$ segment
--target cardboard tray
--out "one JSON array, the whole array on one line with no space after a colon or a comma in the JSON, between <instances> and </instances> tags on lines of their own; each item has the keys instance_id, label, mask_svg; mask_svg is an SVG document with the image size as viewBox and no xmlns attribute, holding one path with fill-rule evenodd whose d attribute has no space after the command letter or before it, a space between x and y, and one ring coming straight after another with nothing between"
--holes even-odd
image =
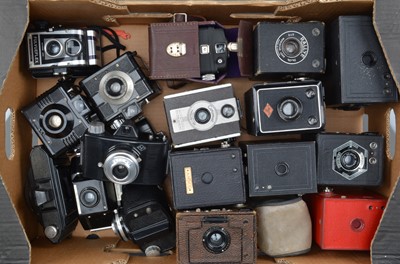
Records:
<instances>
[{"instance_id":1,"label":"cardboard tray","mask_svg":"<svg viewBox=\"0 0 400 264\"><path fill-rule=\"evenodd\" d=\"M400 10L400 2L396 0L289 0L264 1L260 0L196 1L170 1L86 0L55 1L51 0L5 0L0 3L0 16L3 22L0 31L1 60L0 73L0 81L3 85L0 91L0 175L4 184L0 183L0 262L7 263L117 263L176 263L176 255L153 258L141 256L133 244L121 242L111 231L99 232L100 239L91 240L85 238L89 233L79 226L71 238L58 245L53 245L43 237L43 232L35 217L25 202L23 188L29 165L29 154L33 141L29 126L20 113L20 109L29 103L38 95L53 86L56 78L34 80L27 70L23 36L29 20L46 19L52 24L62 24L67 26L104 25L128 32L132 38L121 41L131 50L135 50L148 64L148 24L152 22L164 22L169 20L175 12L184 12L196 15L207 15L208 19L217 21L225 25L238 25L240 18L253 22L262 20L275 21L297 21L320 20L329 22L339 15L352 14L373 14L375 26L397 84L400 77L398 46L400 35L397 15ZM395 113L395 118L391 121L400 132L400 103L365 107L357 111L344 111L328 109L326 114L327 118L326 130L359 133L365 130L376 131L386 136L387 149L385 163L385 177L383 186L375 190L388 197L395 192L394 186L398 178L400 167L400 159L396 159L400 146L400 133L394 134L390 132L390 112ZM374 263L394 263L399 261L398 255L400 251L393 241L398 241L400 229L394 217L398 217L398 213L388 211L398 209L398 199L392 199L382 221L388 228L379 229L377 235L380 239L374 242L373 255ZM322 251L315 246L310 253L302 256L277 259L260 256L257 263L290 263L294 264L333 263L351 264L356 263L371 263L370 252L336 251ZM168 131L162 102L163 96L177 91L166 88L165 82L159 82L163 87L163 94L154 99L149 105L144 106L144 113L153 124L156 130ZM222 81L233 83L237 95L243 103L243 94L253 82L243 78ZM239 140L260 140L244 133ZM191 84L182 89L187 90L202 87L202 84ZM261 139L293 138L293 136L268 136ZM110 61L114 53L106 53L105 61ZM5 122L8 115L10 122ZM390 149L391 143L395 148Z\"/></svg>"}]
</instances>

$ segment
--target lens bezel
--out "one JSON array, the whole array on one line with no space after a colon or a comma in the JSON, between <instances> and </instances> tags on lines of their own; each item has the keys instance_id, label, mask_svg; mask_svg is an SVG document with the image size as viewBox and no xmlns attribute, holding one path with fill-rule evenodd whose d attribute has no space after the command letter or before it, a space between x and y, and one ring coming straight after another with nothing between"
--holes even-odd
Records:
<instances>
[{"instance_id":1,"label":"lens bezel","mask_svg":"<svg viewBox=\"0 0 400 264\"><path fill-rule=\"evenodd\" d=\"M224 252L229 248L231 241L230 235L229 234L224 227L215 226L210 228L203 234L202 242L206 250L214 254L219 254ZM212 235L219 234L223 240L221 244L219 245L214 245L211 241L211 240Z\"/></svg>"},{"instance_id":2,"label":"lens bezel","mask_svg":"<svg viewBox=\"0 0 400 264\"><path fill-rule=\"evenodd\" d=\"M86 187L80 191L79 198L79 202L84 206L87 208L92 208L96 207L99 203L101 199L100 194L100 193L96 188L92 187ZM84 198L85 194L89 192L89 190L92 194L93 192L96 196L96 200L94 203L90 204L86 203Z\"/></svg>"},{"instance_id":3,"label":"lens bezel","mask_svg":"<svg viewBox=\"0 0 400 264\"><path fill-rule=\"evenodd\" d=\"M277 110L280 118L285 121L291 121L295 120L299 118L303 111L303 105L299 99L295 97L285 97L281 99L281 100L278 104ZM284 111L284 107L289 103L291 103L295 108L294 114L290 115L285 114Z\"/></svg>"},{"instance_id":4,"label":"lens bezel","mask_svg":"<svg viewBox=\"0 0 400 264\"><path fill-rule=\"evenodd\" d=\"M108 154L103 164L103 168L104 174L109 180L117 184L123 184L121 185L129 184L136 180L139 175L140 171L140 158L133 153L123 150L115 150ZM128 172L127 176L122 178L116 177L113 173L114 168L121 165L127 168Z\"/></svg>"},{"instance_id":5,"label":"lens bezel","mask_svg":"<svg viewBox=\"0 0 400 264\"><path fill-rule=\"evenodd\" d=\"M301 54L303 47L301 43L298 39L293 37L289 37L284 40L281 45L282 45L282 51L286 57L287 56L289 58L295 58ZM296 47L296 53L291 53L287 52L287 50L285 47L290 43L294 43Z\"/></svg>"},{"instance_id":6,"label":"lens bezel","mask_svg":"<svg viewBox=\"0 0 400 264\"><path fill-rule=\"evenodd\" d=\"M115 105L122 105L126 103L131 100L134 95L134 83L131 77L127 73L120 71L114 70L116 71L111 71L105 74L101 79L99 85L99 94L104 101L110 104ZM119 79L123 84L124 90L123 94L116 96L113 95L108 92L107 86L110 80L114 79Z\"/></svg>"},{"instance_id":7,"label":"lens bezel","mask_svg":"<svg viewBox=\"0 0 400 264\"><path fill-rule=\"evenodd\" d=\"M79 55L82 51L82 44L78 39L74 38L71 38L65 41L65 52L68 56L73 57L75 57ZM74 53L72 53L68 52L68 43L71 43L69 42L74 42L79 44L79 48L78 52Z\"/></svg>"},{"instance_id":8,"label":"lens bezel","mask_svg":"<svg viewBox=\"0 0 400 264\"><path fill-rule=\"evenodd\" d=\"M45 43L44 47L44 51L47 56L53 58L59 57L62 53L64 48L62 44L59 40L55 39L50 39ZM51 43L57 43L60 49L58 53L54 55L50 54L48 51L48 47L50 44Z\"/></svg>"}]
</instances>

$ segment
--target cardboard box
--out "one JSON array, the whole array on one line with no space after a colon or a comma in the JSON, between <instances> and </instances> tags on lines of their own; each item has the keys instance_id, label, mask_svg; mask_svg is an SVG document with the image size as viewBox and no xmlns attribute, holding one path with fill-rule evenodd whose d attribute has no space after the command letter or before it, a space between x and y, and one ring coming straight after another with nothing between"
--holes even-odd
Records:
<instances>
[{"instance_id":1,"label":"cardboard box","mask_svg":"<svg viewBox=\"0 0 400 264\"><path fill-rule=\"evenodd\" d=\"M127 32L132 37L121 42L130 50L135 50L148 64L148 23L153 22L169 21L174 13L181 12L205 16L210 20L216 20L225 25L238 25L240 18L254 22L262 20L283 21L297 21L320 20L329 22L339 15L352 14L375 14L375 25L379 32L388 61L393 65L392 70L394 77L399 73L398 53L399 33L396 28L400 3L396 0L284 0L265 1L253 0L235 1L170 1L84 0L56 1L52 0L30 0L27 7L30 21L47 19L51 24L69 26L104 25ZM35 97L55 84L56 78L35 80L27 70L25 47L23 42L14 57L0 95L0 174L24 232L29 243L29 247L23 247L22 251L29 254L32 263L176 263L176 255L153 258L127 254L138 252L133 243L123 243L110 231L97 233L101 239L85 239L89 233L78 227L71 238L57 245L51 244L43 235L43 231L24 199L24 186L29 164L29 154L32 144L31 129L20 112L21 108L31 102ZM386 144L385 177L383 186L374 190L389 198L397 180L400 166L400 161L390 148L391 143L397 151L400 147L400 133L394 134L390 131L390 122L391 112L397 114L394 120L395 127L400 131L399 113L400 104L385 104L362 108L356 111L327 110L326 130L358 133L364 131L366 116L368 116L368 130L378 132L386 136ZM360 263L371 263L369 252L341 251L321 251L317 246L310 253L302 256L279 259L274 259L263 256L259 257L258 263L341 263L345 264ZM166 87L165 82L159 82L163 87L163 93L144 107L144 113L157 130L168 132L163 106L163 96L177 91ZM248 90L253 82L243 78L222 81L233 83L237 95L243 103L243 93ZM17 13L9 3L19 5L24 1L19 2L8 0L0 4L1 11L15 17ZM15 242L12 232L0 234L9 238L4 243L9 245ZM200 84L191 84L178 91L188 90L205 86ZM7 127L11 129L10 146L5 141ZM260 140L244 133L239 140ZM105 60L110 61L115 53L107 51ZM2 260L9 264L16 261L6 256ZM6 111L11 120L8 126L5 121ZM268 136L261 139L277 139L282 137ZM15 227L3 224L1 230ZM22 41L22 30L20 30L18 39ZM10 55L14 53L12 49L5 52ZM7 32L1 34L1 38L5 38ZM6 217L2 209L2 219ZM396 144L391 142L397 137ZM12 251L8 254L19 254ZM25 262L26 258L20 261Z\"/></svg>"}]
</instances>

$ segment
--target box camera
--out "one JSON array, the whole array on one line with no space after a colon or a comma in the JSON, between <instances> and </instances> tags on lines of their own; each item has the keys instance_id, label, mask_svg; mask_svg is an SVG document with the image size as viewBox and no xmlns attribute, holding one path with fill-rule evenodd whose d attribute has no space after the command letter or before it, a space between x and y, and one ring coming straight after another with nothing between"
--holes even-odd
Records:
<instances>
[{"instance_id":1,"label":"box camera","mask_svg":"<svg viewBox=\"0 0 400 264\"><path fill-rule=\"evenodd\" d=\"M57 155L77 145L80 139L86 131L88 127L88 122L91 112L83 97L74 90L73 80L69 79L59 81L55 86L41 95L31 104L23 109L22 112L37 135L41 140L49 152L52 156Z\"/></svg>"},{"instance_id":2,"label":"box camera","mask_svg":"<svg viewBox=\"0 0 400 264\"><path fill-rule=\"evenodd\" d=\"M368 16L341 16L330 25L327 44L328 58L327 72L324 84L326 88L326 103L328 106L341 107L358 107L362 105L373 103L393 102L397 102L398 98L397 88L391 74L372 23L372 18Z\"/></svg>"},{"instance_id":3,"label":"box camera","mask_svg":"<svg viewBox=\"0 0 400 264\"><path fill-rule=\"evenodd\" d=\"M241 116L239 104L238 100L234 96L232 84L224 84L170 95L164 97L164 104L168 123L174 148L176 148L236 137L240 136L240 127L239 120Z\"/></svg>"},{"instance_id":4,"label":"box camera","mask_svg":"<svg viewBox=\"0 0 400 264\"><path fill-rule=\"evenodd\" d=\"M114 210L117 209L117 198L114 183L109 182L87 179L80 175L76 175L73 180L73 185L75 197L80 223L85 230L102 229L100 228L110 227L114 218Z\"/></svg>"},{"instance_id":5,"label":"box camera","mask_svg":"<svg viewBox=\"0 0 400 264\"><path fill-rule=\"evenodd\" d=\"M308 197L309 206L313 223L313 234L315 242L323 249L330 250L370 250L371 242L377 229L386 206L387 199L382 196L371 192L357 193L342 193L324 192L326 193L313 194Z\"/></svg>"},{"instance_id":6,"label":"box camera","mask_svg":"<svg viewBox=\"0 0 400 264\"><path fill-rule=\"evenodd\" d=\"M127 52L106 65L101 69L95 73L81 81L80 84L83 90L88 97L93 107L96 111L102 121L107 122L116 117L122 114L125 119L130 119L141 113L141 106L149 100L153 96L159 93L159 89L156 83L150 82L145 76L134 57L137 53Z\"/></svg>"},{"instance_id":7,"label":"box camera","mask_svg":"<svg viewBox=\"0 0 400 264\"><path fill-rule=\"evenodd\" d=\"M51 158L47 153L42 146L35 146L30 153L30 161L31 165L26 184L26 197L31 207L38 217L40 223L43 227L45 236L53 243L58 243L71 235L77 224L78 220L77 208L75 204L70 176L69 159L65 156Z\"/></svg>"},{"instance_id":8,"label":"box camera","mask_svg":"<svg viewBox=\"0 0 400 264\"><path fill-rule=\"evenodd\" d=\"M241 204L245 203L246 199L242 154L240 148L232 147L217 149L204 149L189 151L171 152L169 156L169 173L171 176L173 196L173 201L175 209L185 209L201 207L210 207L224 205Z\"/></svg>"},{"instance_id":9,"label":"box camera","mask_svg":"<svg viewBox=\"0 0 400 264\"><path fill-rule=\"evenodd\" d=\"M166 175L166 170L169 147L169 143L165 135L161 132L152 134L140 133L140 129L137 125L128 120L112 135L104 131L104 124L99 122L92 122L88 132L81 140L81 162L84 176L91 179L110 181L116 184L126 184L157 185L162 183Z\"/></svg>"},{"instance_id":10,"label":"box camera","mask_svg":"<svg viewBox=\"0 0 400 264\"><path fill-rule=\"evenodd\" d=\"M151 77L153 79L185 79L198 78L203 81L214 81L221 78L226 74L229 54L229 50L236 51L236 46L232 43L228 43L224 30L218 23L211 21L200 22L193 21L189 22L165 23L151 23L149 30Z\"/></svg>"},{"instance_id":11,"label":"box camera","mask_svg":"<svg viewBox=\"0 0 400 264\"><path fill-rule=\"evenodd\" d=\"M247 167L249 193L249 197L298 194L313 193L317 192L316 169L316 157L315 142L284 142L280 143L240 143L243 150Z\"/></svg>"},{"instance_id":12,"label":"box camera","mask_svg":"<svg viewBox=\"0 0 400 264\"><path fill-rule=\"evenodd\" d=\"M97 31L88 29L75 29L53 28L48 28L47 30L36 32L29 32L26 37L27 41L29 64L29 69L32 73L33 77L37 78L64 75L70 75L75 77L86 76L96 71L102 66L101 49L101 40L100 35Z\"/></svg>"},{"instance_id":13,"label":"box camera","mask_svg":"<svg viewBox=\"0 0 400 264\"><path fill-rule=\"evenodd\" d=\"M323 129L325 124L325 116L323 96L324 91L320 81L307 80L305 81L300 81L279 83L259 84L254 85L250 90L245 93L246 119L248 133L256 136L277 133L310 132L314 132Z\"/></svg>"},{"instance_id":14,"label":"box camera","mask_svg":"<svg viewBox=\"0 0 400 264\"><path fill-rule=\"evenodd\" d=\"M256 233L256 219L254 211L241 211L213 210L212 211L194 212L185 212L177 213L176 217L177 235L177 253L178 263L182 264L195 263L255 263L257 258Z\"/></svg>"},{"instance_id":15,"label":"box camera","mask_svg":"<svg viewBox=\"0 0 400 264\"><path fill-rule=\"evenodd\" d=\"M338 185L349 186L378 186L383 182L384 150L384 137L375 133L356 134L321 133L316 136L318 158L317 159L317 180L319 185L332 186Z\"/></svg>"},{"instance_id":16,"label":"box camera","mask_svg":"<svg viewBox=\"0 0 400 264\"><path fill-rule=\"evenodd\" d=\"M172 214L167 202L164 192L157 186L149 186L128 185L123 186L122 201L122 206L115 215L112 225L113 231L125 241L131 240L138 245L147 256L156 256L175 247L176 243L175 224Z\"/></svg>"},{"instance_id":17,"label":"box camera","mask_svg":"<svg viewBox=\"0 0 400 264\"><path fill-rule=\"evenodd\" d=\"M300 196L295 198L291 198L267 200L257 204L256 208L257 222L257 243L262 252L272 257L282 257L298 255L306 253L310 251L312 243L312 225L309 211L306 204Z\"/></svg>"},{"instance_id":18,"label":"box camera","mask_svg":"<svg viewBox=\"0 0 400 264\"><path fill-rule=\"evenodd\" d=\"M324 73L325 69L325 45L324 22L284 23L258 22L254 30L254 47L255 45L254 56L254 74L256 78L290 76L306 76Z\"/></svg>"}]
</instances>

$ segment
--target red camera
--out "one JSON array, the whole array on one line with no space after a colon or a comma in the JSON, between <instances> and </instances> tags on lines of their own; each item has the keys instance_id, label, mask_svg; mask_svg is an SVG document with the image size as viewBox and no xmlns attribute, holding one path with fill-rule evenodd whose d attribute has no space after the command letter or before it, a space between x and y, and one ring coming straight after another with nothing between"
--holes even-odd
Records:
<instances>
[{"instance_id":1,"label":"red camera","mask_svg":"<svg viewBox=\"0 0 400 264\"><path fill-rule=\"evenodd\" d=\"M336 250L370 250L370 245L378 226L386 205L387 199L380 195L373 193L359 193L345 194L328 192L313 194L308 196L308 203L313 224L313 234L315 242L323 249Z\"/></svg>"}]
</instances>

